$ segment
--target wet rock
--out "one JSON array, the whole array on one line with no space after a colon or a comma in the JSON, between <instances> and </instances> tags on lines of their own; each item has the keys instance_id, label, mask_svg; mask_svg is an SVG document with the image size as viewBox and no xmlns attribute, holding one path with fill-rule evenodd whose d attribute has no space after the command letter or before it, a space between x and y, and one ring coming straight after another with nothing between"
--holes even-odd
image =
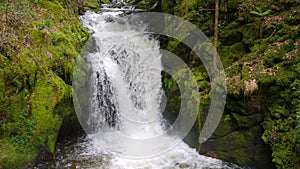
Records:
<instances>
[{"instance_id":1,"label":"wet rock","mask_svg":"<svg viewBox=\"0 0 300 169\"><path fill-rule=\"evenodd\" d=\"M242 41L243 39L243 33L239 31L235 31L231 33L225 37L224 38L220 37L220 40L223 45L230 46L234 44Z\"/></svg>"}]
</instances>

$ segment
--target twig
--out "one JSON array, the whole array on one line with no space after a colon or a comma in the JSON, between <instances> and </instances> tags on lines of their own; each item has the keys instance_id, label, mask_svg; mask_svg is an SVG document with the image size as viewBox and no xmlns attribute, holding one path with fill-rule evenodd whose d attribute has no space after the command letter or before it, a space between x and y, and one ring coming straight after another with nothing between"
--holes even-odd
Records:
<instances>
[{"instance_id":1,"label":"twig","mask_svg":"<svg viewBox=\"0 0 300 169\"><path fill-rule=\"evenodd\" d=\"M215 9L199 9L199 11L215 11Z\"/></svg>"},{"instance_id":2,"label":"twig","mask_svg":"<svg viewBox=\"0 0 300 169\"><path fill-rule=\"evenodd\" d=\"M274 35L277 30L276 28L269 37L265 40L264 39L264 43L265 43L270 40L273 35Z\"/></svg>"}]
</instances>

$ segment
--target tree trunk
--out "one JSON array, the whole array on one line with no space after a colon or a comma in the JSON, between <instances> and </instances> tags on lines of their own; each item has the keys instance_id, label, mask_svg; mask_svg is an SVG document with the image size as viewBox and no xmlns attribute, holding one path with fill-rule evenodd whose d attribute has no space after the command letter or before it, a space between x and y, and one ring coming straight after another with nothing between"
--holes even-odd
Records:
<instances>
[{"instance_id":1,"label":"tree trunk","mask_svg":"<svg viewBox=\"0 0 300 169\"><path fill-rule=\"evenodd\" d=\"M218 73L217 64L217 56L218 58L217 50L218 34L218 26L219 10L219 0L215 0L215 18L214 35L214 39L213 56L213 74L212 83L214 83L215 78ZM201 144L199 139L198 153L199 153L201 149ZM199 114L198 117L200 116ZM208 121L207 122L208 124Z\"/></svg>"},{"instance_id":2,"label":"tree trunk","mask_svg":"<svg viewBox=\"0 0 300 169\"><path fill-rule=\"evenodd\" d=\"M214 29L214 44L213 59L213 65L214 71L218 70L217 69L217 58L218 56L217 51L218 35L218 26L219 10L219 0L215 0L215 22L214 26L215 24ZM214 72L215 75L217 72Z\"/></svg>"}]
</instances>

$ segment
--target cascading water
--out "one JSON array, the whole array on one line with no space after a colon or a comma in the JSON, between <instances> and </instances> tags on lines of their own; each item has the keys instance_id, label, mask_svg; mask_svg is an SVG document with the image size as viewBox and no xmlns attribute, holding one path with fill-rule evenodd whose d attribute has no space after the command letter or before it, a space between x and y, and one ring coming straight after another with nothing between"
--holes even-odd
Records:
<instances>
[{"instance_id":1,"label":"cascading water","mask_svg":"<svg viewBox=\"0 0 300 169\"><path fill-rule=\"evenodd\" d=\"M94 37L99 50L88 57L92 73L91 83L92 93L91 109L87 123L92 130L92 139L101 146L112 151L116 151L122 155L132 154L136 151L140 151L140 155L148 155L162 148L163 144L173 141L168 137L163 137L165 143L158 145L162 140L153 142L151 144L131 142L128 138L139 139L147 139L162 135L165 131L162 124L163 120L160 111L161 96L163 92L161 88L161 73L162 68L161 61L161 55L159 49L159 42L153 39L148 35L143 34L145 26L134 27L120 18L112 16L112 13L94 14L96 13L87 13L82 19L83 23L94 33Z\"/></svg>"},{"instance_id":2,"label":"cascading water","mask_svg":"<svg viewBox=\"0 0 300 169\"><path fill-rule=\"evenodd\" d=\"M90 101L90 114L85 118L86 122L89 127L89 137L82 139L71 149L64 148L58 149L57 162L51 167L68 168L73 167L77 168L134 169L152 169L185 168L193 169L204 168L239 168L233 164L231 167L219 160L199 155L196 150L191 148L182 141L174 136L168 136L164 127L164 122L161 112L161 104L163 96L161 77L162 66L159 42L149 35L144 33L146 25L133 26L125 20L118 16L121 12L115 12L96 14L88 11L81 19L83 23L93 34L97 50L88 55L88 61L91 74L89 85L91 90L89 91ZM144 143L133 142L126 138L141 140L146 139L152 140ZM130 155L135 155L137 154L147 158L140 158L132 159ZM162 153L156 153L160 150L167 150ZM169 148L171 143L175 145Z\"/></svg>"}]
</instances>

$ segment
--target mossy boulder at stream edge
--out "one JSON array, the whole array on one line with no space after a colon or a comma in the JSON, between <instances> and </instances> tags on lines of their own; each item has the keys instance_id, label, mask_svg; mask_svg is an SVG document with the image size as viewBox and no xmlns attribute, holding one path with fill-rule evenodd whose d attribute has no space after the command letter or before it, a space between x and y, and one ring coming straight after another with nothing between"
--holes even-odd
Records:
<instances>
[{"instance_id":1,"label":"mossy boulder at stream edge","mask_svg":"<svg viewBox=\"0 0 300 169\"><path fill-rule=\"evenodd\" d=\"M0 1L1 36L0 45L0 168L4 169L9 168L29 168L33 166L37 158L40 160L48 160L52 158L52 154L55 150L55 146L59 131L64 121L73 125L73 129L78 128L76 117L72 102L72 77L75 61L82 46L90 35L79 20L77 15L90 8L94 9L99 7L98 1L89 0L80 0L76 1L66 0L43 1L24 0L12 1Z\"/></svg>"}]
</instances>

